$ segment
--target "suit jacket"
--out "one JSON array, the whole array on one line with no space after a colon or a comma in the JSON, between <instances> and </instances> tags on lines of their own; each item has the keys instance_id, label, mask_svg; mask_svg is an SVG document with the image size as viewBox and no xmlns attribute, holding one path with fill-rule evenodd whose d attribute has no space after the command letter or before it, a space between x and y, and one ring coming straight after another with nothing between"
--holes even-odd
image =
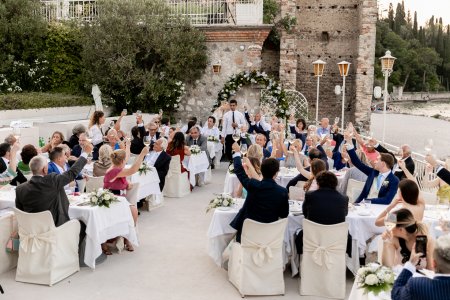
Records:
<instances>
[{"instance_id":1,"label":"suit jacket","mask_svg":"<svg viewBox=\"0 0 450 300\"><path fill-rule=\"evenodd\" d=\"M76 178L77 174L80 173L87 161L84 157L80 157L74 165L66 172L62 174L51 173L45 176L34 176L27 182L18 186L16 189L16 207L24 212L35 213L49 210L53 217L56 226L59 226L70 220L68 213L69 203L64 187Z\"/></svg>"},{"instance_id":2,"label":"suit jacket","mask_svg":"<svg viewBox=\"0 0 450 300\"><path fill-rule=\"evenodd\" d=\"M8 166L6 164L4 160L2 160L4 159L0 157L0 174L6 171Z\"/></svg>"},{"instance_id":3,"label":"suit jacket","mask_svg":"<svg viewBox=\"0 0 450 300\"><path fill-rule=\"evenodd\" d=\"M331 225L344 222L348 212L348 204L349 198L341 194L336 190L328 188L319 188L318 190L306 193L304 202L303 203L303 213L306 219L324 225Z\"/></svg>"},{"instance_id":4,"label":"suit jacket","mask_svg":"<svg viewBox=\"0 0 450 300\"><path fill-rule=\"evenodd\" d=\"M164 151L162 151L156 160L154 164L155 169L156 168L160 181L159 185L161 191L163 190L165 183L165 178L168 172L171 159L171 156L169 155Z\"/></svg>"},{"instance_id":5,"label":"suit jacket","mask_svg":"<svg viewBox=\"0 0 450 300\"><path fill-rule=\"evenodd\" d=\"M430 300L444 300L450 298L450 277L442 276L437 276L432 279L425 277L416 277L412 278L413 274L407 269L403 269L403 270L395 281L391 294L392 300L421 300L425 299Z\"/></svg>"},{"instance_id":6,"label":"suit jacket","mask_svg":"<svg viewBox=\"0 0 450 300\"><path fill-rule=\"evenodd\" d=\"M209 153L207 147L207 139L205 136L201 135L200 134L197 140L197 144L201 149L201 150L206 152L209 161L211 164L211 161ZM188 136L186 139L186 145L190 147L190 146L194 145L194 138L193 140L191 136Z\"/></svg>"},{"instance_id":7,"label":"suit jacket","mask_svg":"<svg viewBox=\"0 0 450 300\"><path fill-rule=\"evenodd\" d=\"M357 168L361 171L368 176L365 184L363 190L355 202L358 203L367 198L370 192L373 182L379 176L379 171L376 170L362 163L359 159L354 149L350 149L348 153L353 164ZM380 188L377 198L370 199L373 204L383 204L388 205L396 195L399 183L399 179L391 172L384 180ZM387 184L383 183L388 182Z\"/></svg>"},{"instance_id":8,"label":"suit jacket","mask_svg":"<svg viewBox=\"0 0 450 300\"><path fill-rule=\"evenodd\" d=\"M450 171L446 170L448 169L442 168L441 169L437 174L437 176L443 180L445 182L450 185Z\"/></svg>"},{"instance_id":9,"label":"suit jacket","mask_svg":"<svg viewBox=\"0 0 450 300\"><path fill-rule=\"evenodd\" d=\"M271 152L266 149L267 148L262 148L263 150L263 158L266 159L264 158L269 158L271 156Z\"/></svg>"},{"instance_id":10,"label":"suit jacket","mask_svg":"<svg viewBox=\"0 0 450 300\"><path fill-rule=\"evenodd\" d=\"M280 186L272 179L264 179L261 181L254 179L250 179L246 174L242 166L241 157L234 157L234 167L235 173L242 185L247 191L247 197L243 206L230 224L230 226L237 230L236 240L239 242L241 236L244 220L248 218L263 223L269 223L277 221L280 218L286 218L289 213L288 192L286 188Z\"/></svg>"},{"instance_id":11,"label":"suit jacket","mask_svg":"<svg viewBox=\"0 0 450 300\"><path fill-rule=\"evenodd\" d=\"M406 169L412 174L414 174L415 168L415 164L410 155L408 158L404 160ZM397 171L394 174L399 178L397 179L401 180L406 178L406 176L403 171Z\"/></svg>"},{"instance_id":12,"label":"suit jacket","mask_svg":"<svg viewBox=\"0 0 450 300\"><path fill-rule=\"evenodd\" d=\"M17 174L17 176L13 178L13 179L10 183L10 185L15 186L19 185L23 183L27 182L27 179L22 172L22 171L17 168L16 172Z\"/></svg>"},{"instance_id":13,"label":"suit jacket","mask_svg":"<svg viewBox=\"0 0 450 300\"><path fill-rule=\"evenodd\" d=\"M300 139L302 141L302 145L304 146L306 142L306 138L307 134L305 133L300 133L296 131L295 126L289 126L290 128L290 132L291 134L295 134L296 138L296 139Z\"/></svg>"}]
</instances>

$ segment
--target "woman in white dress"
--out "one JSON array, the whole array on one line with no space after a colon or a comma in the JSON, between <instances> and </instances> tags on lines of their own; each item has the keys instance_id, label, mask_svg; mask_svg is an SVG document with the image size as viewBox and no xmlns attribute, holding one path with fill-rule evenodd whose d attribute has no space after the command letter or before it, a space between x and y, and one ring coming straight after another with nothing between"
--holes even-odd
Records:
<instances>
[{"instance_id":1,"label":"woman in white dress","mask_svg":"<svg viewBox=\"0 0 450 300\"><path fill-rule=\"evenodd\" d=\"M88 128L89 132L89 135L92 140L91 143L95 146L100 146L103 141L103 133L101 129L101 126L105 123L105 119L106 119L103 111L95 111L91 116Z\"/></svg>"}]
</instances>

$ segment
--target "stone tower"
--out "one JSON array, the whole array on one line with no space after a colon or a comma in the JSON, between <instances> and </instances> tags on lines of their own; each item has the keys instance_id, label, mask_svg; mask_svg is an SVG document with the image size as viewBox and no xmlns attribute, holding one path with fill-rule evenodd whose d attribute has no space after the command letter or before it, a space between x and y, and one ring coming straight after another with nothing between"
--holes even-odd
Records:
<instances>
[{"instance_id":1,"label":"stone tower","mask_svg":"<svg viewBox=\"0 0 450 300\"><path fill-rule=\"evenodd\" d=\"M280 0L281 6L281 18L288 15L297 17L297 26L289 33L283 31L280 48L280 67L279 76L285 88L295 89L303 93L309 102L310 120L314 119L314 115L316 99L316 80L314 76L312 62L318 59L327 62L324 74L320 81L319 118L326 116L333 118L341 115L342 96L335 96L334 89L336 85L342 85L342 78L339 73L337 63L345 60L351 63L349 75L346 79L345 108L345 120L367 125L370 121L370 107L373 91L375 48L376 36L377 0Z\"/></svg>"}]
</instances>

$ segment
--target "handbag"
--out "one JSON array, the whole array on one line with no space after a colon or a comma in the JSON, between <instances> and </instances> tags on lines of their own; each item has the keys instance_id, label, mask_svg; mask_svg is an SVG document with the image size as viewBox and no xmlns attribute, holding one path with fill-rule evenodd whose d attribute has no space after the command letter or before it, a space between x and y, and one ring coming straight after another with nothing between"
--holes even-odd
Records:
<instances>
[{"instance_id":1,"label":"handbag","mask_svg":"<svg viewBox=\"0 0 450 300\"><path fill-rule=\"evenodd\" d=\"M7 253L17 253L19 249L20 243L19 235L17 231L13 231L10 236L6 244L6 245L5 249ZM13 221L14 219L14 215L12 215L11 218L11 229L15 228L14 227L14 223Z\"/></svg>"}]
</instances>

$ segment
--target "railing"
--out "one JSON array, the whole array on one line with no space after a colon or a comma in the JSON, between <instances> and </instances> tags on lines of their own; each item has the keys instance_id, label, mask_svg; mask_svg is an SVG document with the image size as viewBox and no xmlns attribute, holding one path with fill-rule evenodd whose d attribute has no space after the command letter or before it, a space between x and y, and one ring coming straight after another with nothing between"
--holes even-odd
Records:
<instances>
[{"instance_id":1,"label":"railing","mask_svg":"<svg viewBox=\"0 0 450 300\"><path fill-rule=\"evenodd\" d=\"M184 16L189 19L192 25L197 26L220 25L261 25L263 16L263 0L166 0L170 10L173 15ZM96 0L40 0L41 4L40 12L48 21L71 20L92 21L98 14Z\"/></svg>"}]
</instances>

